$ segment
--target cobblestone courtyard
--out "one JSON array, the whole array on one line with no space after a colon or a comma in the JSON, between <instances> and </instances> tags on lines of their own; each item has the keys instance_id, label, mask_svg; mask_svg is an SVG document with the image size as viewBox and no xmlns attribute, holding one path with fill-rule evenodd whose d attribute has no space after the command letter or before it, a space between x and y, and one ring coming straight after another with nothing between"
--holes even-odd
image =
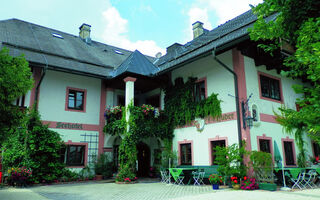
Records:
<instances>
[{"instance_id":1,"label":"cobblestone courtyard","mask_svg":"<svg viewBox=\"0 0 320 200\"><path fill-rule=\"evenodd\" d=\"M129 184L121 185L113 183L98 183L93 182L89 183L69 184L31 187L26 189L14 188L6 188L0 189L0 200L82 200L130 200L134 199L143 200L165 200L169 199L182 200L195 199L199 200L220 199L227 200L231 199L262 200L271 200L278 199L285 200L289 199L302 200L320 200L320 189L314 189L299 191L294 191L285 192L281 191L273 192L257 190L255 191L245 191L239 190L223 189L216 191L212 190L211 186L203 186L199 187L195 186L184 186L168 185L160 183L147 183Z\"/></svg>"}]
</instances>

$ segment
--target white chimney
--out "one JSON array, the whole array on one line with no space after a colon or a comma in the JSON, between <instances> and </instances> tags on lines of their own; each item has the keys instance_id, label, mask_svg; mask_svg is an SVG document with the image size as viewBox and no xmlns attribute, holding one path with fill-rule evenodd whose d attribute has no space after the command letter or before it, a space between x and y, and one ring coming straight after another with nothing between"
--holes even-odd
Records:
<instances>
[{"instance_id":1,"label":"white chimney","mask_svg":"<svg viewBox=\"0 0 320 200\"><path fill-rule=\"evenodd\" d=\"M205 29L203 27L203 23L199 21L196 22L192 24L193 32L193 39L197 38L198 37L203 34Z\"/></svg>"},{"instance_id":2,"label":"white chimney","mask_svg":"<svg viewBox=\"0 0 320 200\"><path fill-rule=\"evenodd\" d=\"M90 41L91 41L90 35L91 29L91 25L89 25L84 23L78 28L80 29L79 36L82 39L88 43Z\"/></svg>"}]
</instances>

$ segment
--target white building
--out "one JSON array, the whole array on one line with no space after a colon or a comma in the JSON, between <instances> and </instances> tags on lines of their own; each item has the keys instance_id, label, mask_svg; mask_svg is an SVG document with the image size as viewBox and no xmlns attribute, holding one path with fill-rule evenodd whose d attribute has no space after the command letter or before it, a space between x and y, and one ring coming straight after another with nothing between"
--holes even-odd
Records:
<instances>
[{"instance_id":1,"label":"white building","mask_svg":"<svg viewBox=\"0 0 320 200\"><path fill-rule=\"evenodd\" d=\"M200 131L194 126L179 127L174 130L173 150L178 152L180 165L208 166L213 165L212 148L216 145L230 145L242 139L246 140L248 150L260 150L272 153L278 148L286 166L297 166L298 150L293 137L284 133L282 127L275 121L274 114L281 105L295 109L298 96L292 89L292 84L304 84L299 80L294 80L280 76L281 60L272 58L257 49L257 44L249 40L247 29L257 18L249 11L210 31L204 29L201 22L193 23L194 39L183 45L176 43L167 48L166 55L156 58L145 56L138 51L133 52L90 40L90 25L84 24L80 27L80 34L76 36L24 21L13 19L0 21L0 47L8 47L13 57L23 53L30 64L36 86L16 103L21 106L30 107L38 99L38 107L43 123L48 124L51 129L59 133L68 146L65 161L72 168L82 168L91 161L92 156L108 151L117 163L117 150L122 138L105 135L102 130L105 124L104 111L107 106L124 105L134 99L136 105L150 104L164 109L164 93L160 88L160 82L173 81L180 76L186 81L190 76L198 78L197 85L201 98L209 96L213 92L218 93L221 100L222 116L219 120L206 119ZM162 149L162 143L154 138L142 140L138 147L140 174L154 164L154 155ZM313 156L319 156L320 148L305 135L307 154ZM254 121L251 129L244 122L248 116L253 116ZM241 104L248 105L248 112L244 112Z\"/></svg>"}]
</instances>

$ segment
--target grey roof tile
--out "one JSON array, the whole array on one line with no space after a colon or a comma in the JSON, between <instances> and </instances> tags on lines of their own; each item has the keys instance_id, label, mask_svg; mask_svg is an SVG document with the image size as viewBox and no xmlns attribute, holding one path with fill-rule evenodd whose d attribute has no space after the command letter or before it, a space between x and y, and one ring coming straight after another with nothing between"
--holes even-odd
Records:
<instances>
[{"instance_id":1,"label":"grey roof tile","mask_svg":"<svg viewBox=\"0 0 320 200\"><path fill-rule=\"evenodd\" d=\"M129 72L137 74L146 76L150 76L158 72L159 70L159 68L152 63L141 53L137 50L135 50L118 68L113 71L112 76L115 77L116 77L126 72Z\"/></svg>"},{"instance_id":2,"label":"grey roof tile","mask_svg":"<svg viewBox=\"0 0 320 200\"><path fill-rule=\"evenodd\" d=\"M205 33L182 46L177 47L175 51L168 52L163 56L162 56L156 64L160 67L160 72L168 70L176 65L188 60L196 56L211 50L217 47L225 44L242 37L248 34L247 29L252 26L256 19L256 17L251 10L250 10L225 23L210 31ZM265 20L273 20L276 18L276 14L270 16Z\"/></svg>"}]
</instances>

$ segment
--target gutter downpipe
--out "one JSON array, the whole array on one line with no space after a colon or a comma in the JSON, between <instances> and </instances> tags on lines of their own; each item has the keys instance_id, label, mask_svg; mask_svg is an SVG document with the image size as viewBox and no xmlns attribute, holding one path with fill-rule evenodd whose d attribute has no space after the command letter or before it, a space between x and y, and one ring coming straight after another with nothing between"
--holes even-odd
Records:
<instances>
[{"instance_id":1,"label":"gutter downpipe","mask_svg":"<svg viewBox=\"0 0 320 200\"><path fill-rule=\"evenodd\" d=\"M47 63L46 66L45 66L39 82L37 85L35 93L35 108L37 111L38 107L38 99L39 89L43 79L46 73L46 71L48 67Z\"/></svg>"},{"instance_id":2,"label":"gutter downpipe","mask_svg":"<svg viewBox=\"0 0 320 200\"><path fill-rule=\"evenodd\" d=\"M46 64L41 75L41 77L38 84L37 83L35 94L35 109L38 110L38 99L39 89L43 79L46 73L46 71L48 67L48 62L46 56L44 54L43 49L42 49L39 41L35 34L31 25L30 23L29 26L29 27L32 33L34 38L38 45L42 56L44 59Z\"/></svg>"},{"instance_id":3,"label":"gutter downpipe","mask_svg":"<svg viewBox=\"0 0 320 200\"><path fill-rule=\"evenodd\" d=\"M216 62L217 62L234 76L234 80L235 94L236 108L237 116L238 134L239 146L241 149L242 145L242 140L241 127L240 110L239 92L238 91L238 78L236 73L232 70L229 67L216 57L216 46L212 52L213 57Z\"/></svg>"}]
</instances>

